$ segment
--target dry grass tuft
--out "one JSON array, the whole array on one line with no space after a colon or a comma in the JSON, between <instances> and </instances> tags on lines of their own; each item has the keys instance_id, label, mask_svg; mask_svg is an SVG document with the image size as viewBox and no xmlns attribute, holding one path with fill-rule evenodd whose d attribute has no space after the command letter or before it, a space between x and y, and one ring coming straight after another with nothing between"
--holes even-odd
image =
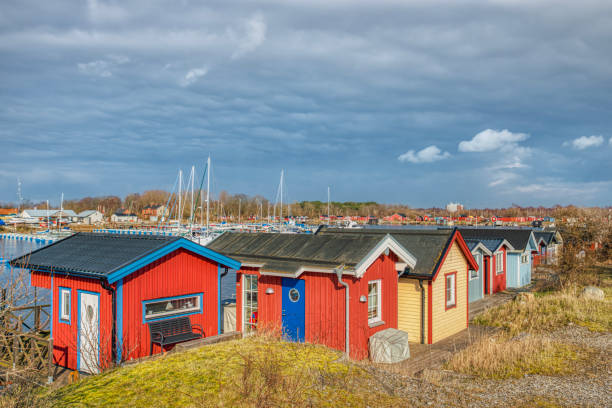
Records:
<instances>
[{"instance_id":1,"label":"dry grass tuft","mask_svg":"<svg viewBox=\"0 0 612 408\"><path fill-rule=\"evenodd\" d=\"M578 287L574 286L557 292L537 293L534 299L524 301L513 301L487 311L475 319L474 323L481 325L500 327L512 336L524 332L545 332L563 327L571 323L583 326L593 331L612 331L612 287L603 287L607 297L602 301L582 298Z\"/></svg>"},{"instance_id":2,"label":"dry grass tuft","mask_svg":"<svg viewBox=\"0 0 612 408\"><path fill-rule=\"evenodd\" d=\"M447 364L447 368L459 372L480 377L496 379L519 378L525 375L565 375L573 373L577 362L584 360L588 357L587 351L576 347L551 341L541 337L529 336L518 339L505 339L501 337L483 338L460 352L454 355Z\"/></svg>"}]
</instances>

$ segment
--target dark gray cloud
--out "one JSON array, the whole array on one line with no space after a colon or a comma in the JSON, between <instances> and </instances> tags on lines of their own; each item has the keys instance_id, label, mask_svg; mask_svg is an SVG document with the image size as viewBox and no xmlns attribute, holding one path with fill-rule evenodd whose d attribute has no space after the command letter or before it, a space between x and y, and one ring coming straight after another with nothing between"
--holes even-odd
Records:
<instances>
[{"instance_id":1,"label":"dark gray cloud","mask_svg":"<svg viewBox=\"0 0 612 408\"><path fill-rule=\"evenodd\" d=\"M291 200L324 198L329 184L336 199L408 203L415 206L440 205L455 199L474 207L519 204L609 204L612 197L612 145L605 143L593 149L571 149L572 142L582 136L601 135L605 141L612 136L609 95L612 90L612 27L609 23L612 5L606 1L564 2L491 1L487 2L327 1L207 2L185 1L4 1L0 17L0 140L3 152L0 170L0 200L14 200L17 176L22 179L25 197L53 198L63 191L69 196L132 192L172 185L177 169L202 164L209 152L214 157L216 188L272 196L281 167L286 169ZM478 134L498 135L502 131L530 136L490 145L495 148L459 149L460 142L474 141Z\"/></svg>"}]
</instances>

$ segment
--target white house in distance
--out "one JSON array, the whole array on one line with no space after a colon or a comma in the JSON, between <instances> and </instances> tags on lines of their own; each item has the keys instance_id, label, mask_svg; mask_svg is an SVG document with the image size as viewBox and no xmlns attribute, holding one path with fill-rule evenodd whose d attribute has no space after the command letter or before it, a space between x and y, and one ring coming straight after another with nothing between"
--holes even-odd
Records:
<instances>
[{"instance_id":1,"label":"white house in distance","mask_svg":"<svg viewBox=\"0 0 612 408\"><path fill-rule=\"evenodd\" d=\"M464 208L462 204L458 203L452 203L452 202L446 205L446 210L450 213L454 213L458 211L462 211Z\"/></svg>"},{"instance_id":2,"label":"white house in distance","mask_svg":"<svg viewBox=\"0 0 612 408\"><path fill-rule=\"evenodd\" d=\"M103 220L103 214L100 212L96 210L86 210L77 214L78 222L81 223L90 225L98 223L101 223Z\"/></svg>"},{"instance_id":3,"label":"white house in distance","mask_svg":"<svg viewBox=\"0 0 612 408\"><path fill-rule=\"evenodd\" d=\"M138 221L138 218L136 214L119 210L118 211L111 215L111 222L122 223L134 223Z\"/></svg>"}]
</instances>

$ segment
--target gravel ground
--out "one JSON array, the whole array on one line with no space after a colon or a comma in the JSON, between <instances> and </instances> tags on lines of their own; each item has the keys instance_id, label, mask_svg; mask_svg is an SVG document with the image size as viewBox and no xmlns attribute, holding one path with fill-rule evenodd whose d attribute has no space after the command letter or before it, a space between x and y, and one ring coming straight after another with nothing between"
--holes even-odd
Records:
<instances>
[{"instance_id":1,"label":"gravel ground","mask_svg":"<svg viewBox=\"0 0 612 408\"><path fill-rule=\"evenodd\" d=\"M578 367L578 372L570 376L549 376L533 375L518 379L500 380L490 380L480 379L440 369L427 370L418 378L406 377L400 374L388 372L379 367L371 369L379 372L376 377L383 376L386 390L393 389L396 394L407 398L411 406L426 407L430 406L441 407L495 407L538 406L538 403L549 404L540 406L593 407L612 407L612 333L595 333L578 326L571 326L551 333L547 336L552 340L579 345L588 348L593 354L589 365Z\"/></svg>"}]
</instances>

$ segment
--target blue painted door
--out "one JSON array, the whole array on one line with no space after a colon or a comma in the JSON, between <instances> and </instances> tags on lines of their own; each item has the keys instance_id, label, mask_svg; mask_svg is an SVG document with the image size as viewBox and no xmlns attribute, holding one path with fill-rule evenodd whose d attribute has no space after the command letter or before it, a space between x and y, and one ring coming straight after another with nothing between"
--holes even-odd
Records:
<instances>
[{"instance_id":1,"label":"blue painted door","mask_svg":"<svg viewBox=\"0 0 612 408\"><path fill-rule=\"evenodd\" d=\"M282 317L283 335L289 340L302 342L305 338L305 280L289 278L282 278Z\"/></svg>"}]
</instances>

